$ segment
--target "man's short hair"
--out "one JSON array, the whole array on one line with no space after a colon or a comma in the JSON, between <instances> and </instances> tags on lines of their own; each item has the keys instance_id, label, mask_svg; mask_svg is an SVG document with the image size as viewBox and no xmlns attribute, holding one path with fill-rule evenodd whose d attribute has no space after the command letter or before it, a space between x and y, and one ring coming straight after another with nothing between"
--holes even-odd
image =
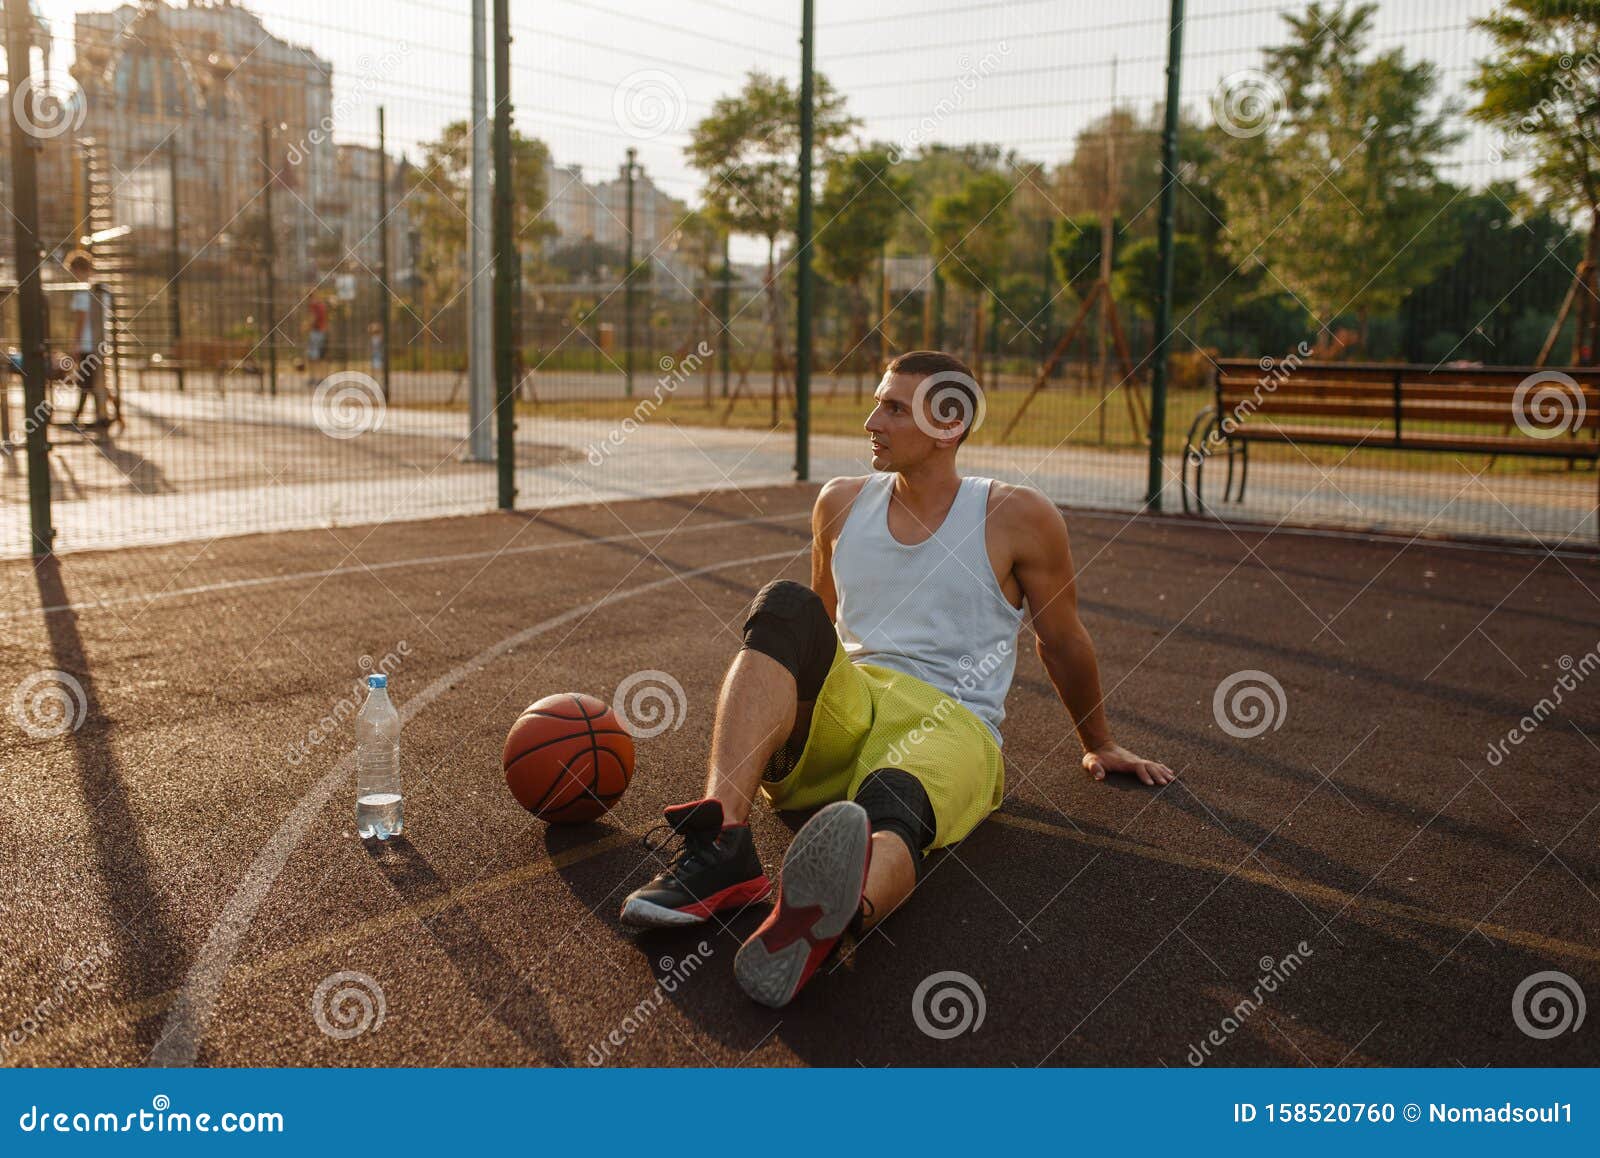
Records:
<instances>
[{"instance_id":1,"label":"man's short hair","mask_svg":"<svg viewBox=\"0 0 1600 1158\"><path fill-rule=\"evenodd\" d=\"M65 264L69 271L80 264L87 264L93 267L93 256L84 249L76 249L68 255Z\"/></svg>"},{"instance_id":2,"label":"man's short hair","mask_svg":"<svg viewBox=\"0 0 1600 1158\"><path fill-rule=\"evenodd\" d=\"M980 408L975 377L966 363L954 355L942 351L926 350L915 350L898 355L889 362L885 374L914 376L920 379L936 374L950 375L940 383L939 394L944 394L946 406L940 405L940 398L935 397L936 418L943 419L946 415L936 412L946 408L950 400L946 391L955 391L965 403L957 408L967 417L957 445L965 441L973 427Z\"/></svg>"}]
</instances>

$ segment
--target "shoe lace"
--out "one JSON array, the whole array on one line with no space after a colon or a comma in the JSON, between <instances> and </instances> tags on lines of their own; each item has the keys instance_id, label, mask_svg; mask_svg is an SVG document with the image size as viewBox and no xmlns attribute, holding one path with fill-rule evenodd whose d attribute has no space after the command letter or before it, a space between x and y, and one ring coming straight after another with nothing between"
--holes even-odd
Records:
<instances>
[{"instance_id":1,"label":"shoe lace","mask_svg":"<svg viewBox=\"0 0 1600 1158\"><path fill-rule=\"evenodd\" d=\"M675 877L679 871L696 867L711 861L717 836L693 829L677 830L669 823L661 823L647 831L641 841L646 850L653 854L663 852L676 840L681 840L682 844L672 856L667 866L660 875L664 877Z\"/></svg>"}]
</instances>

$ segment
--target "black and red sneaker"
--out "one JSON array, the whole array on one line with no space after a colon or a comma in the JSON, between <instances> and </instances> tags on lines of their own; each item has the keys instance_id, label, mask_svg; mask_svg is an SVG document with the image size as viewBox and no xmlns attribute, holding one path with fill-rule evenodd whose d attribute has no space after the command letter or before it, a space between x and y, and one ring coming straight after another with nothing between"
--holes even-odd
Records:
<instances>
[{"instance_id":1,"label":"black and red sneaker","mask_svg":"<svg viewBox=\"0 0 1600 1158\"><path fill-rule=\"evenodd\" d=\"M664 827L684 841L666 869L626 898L621 913L622 923L637 927L652 928L702 923L719 910L737 909L766 897L772 884L764 872L747 824L724 825L721 801L711 798L666 807Z\"/></svg>"},{"instance_id":2,"label":"black and red sneaker","mask_svg":"<svg viewBox=\"0 0 1600 1158\"><path fill-rule=\"evenodd\" d=\"M864 890L871 854L871 830L866 810L851 800L826 805L797 832L782 865L778 903L766 920L738 951L734 963L735 978L741 987L753 1000L776 1009L789 1003L833 950L865 905Z\"/></svg>"}]
</instances>

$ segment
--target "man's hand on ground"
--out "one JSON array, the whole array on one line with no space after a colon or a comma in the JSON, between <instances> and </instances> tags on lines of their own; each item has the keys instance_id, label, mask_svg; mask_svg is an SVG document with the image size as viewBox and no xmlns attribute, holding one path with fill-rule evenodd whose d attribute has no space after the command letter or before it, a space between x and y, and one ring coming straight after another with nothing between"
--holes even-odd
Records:
<instances>
[{"instance_id":1,"label":"man's hand on ground","mask_svg":"<svg viewBox=\"0 0 1600 1158\"><path fill-rule=\"evenodd\" d=\"M1118 772L1136 775L1142 784L1153 786L1164 786L1176 778L1177 774L1164 764L1142 758L1115 743L1110 743L1085 753L1081 762L1087 774L1097 781L1104 780L1108 772Z\"/></svg>"}]
</instances>

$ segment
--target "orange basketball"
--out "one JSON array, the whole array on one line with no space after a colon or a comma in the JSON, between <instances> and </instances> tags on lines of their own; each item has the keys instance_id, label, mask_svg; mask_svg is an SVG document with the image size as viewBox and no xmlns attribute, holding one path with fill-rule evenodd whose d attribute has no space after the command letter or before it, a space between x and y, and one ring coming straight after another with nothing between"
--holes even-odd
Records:
<instances>
[{"instance_id":1,"label":"orange basketball","mask_svg":"<svg viewBox=\"0 0 1600 1158\"><path fill-rule=\"evenodd\" d=\"M503 751L503 765L508 786L519 803L539 818L554 823L582 823L599 817L613 806L630 784L635 756L632 737L606 703L582 693L562 693L543 698L528 707L511 727Z\"/></svg>"}]
</instances>

